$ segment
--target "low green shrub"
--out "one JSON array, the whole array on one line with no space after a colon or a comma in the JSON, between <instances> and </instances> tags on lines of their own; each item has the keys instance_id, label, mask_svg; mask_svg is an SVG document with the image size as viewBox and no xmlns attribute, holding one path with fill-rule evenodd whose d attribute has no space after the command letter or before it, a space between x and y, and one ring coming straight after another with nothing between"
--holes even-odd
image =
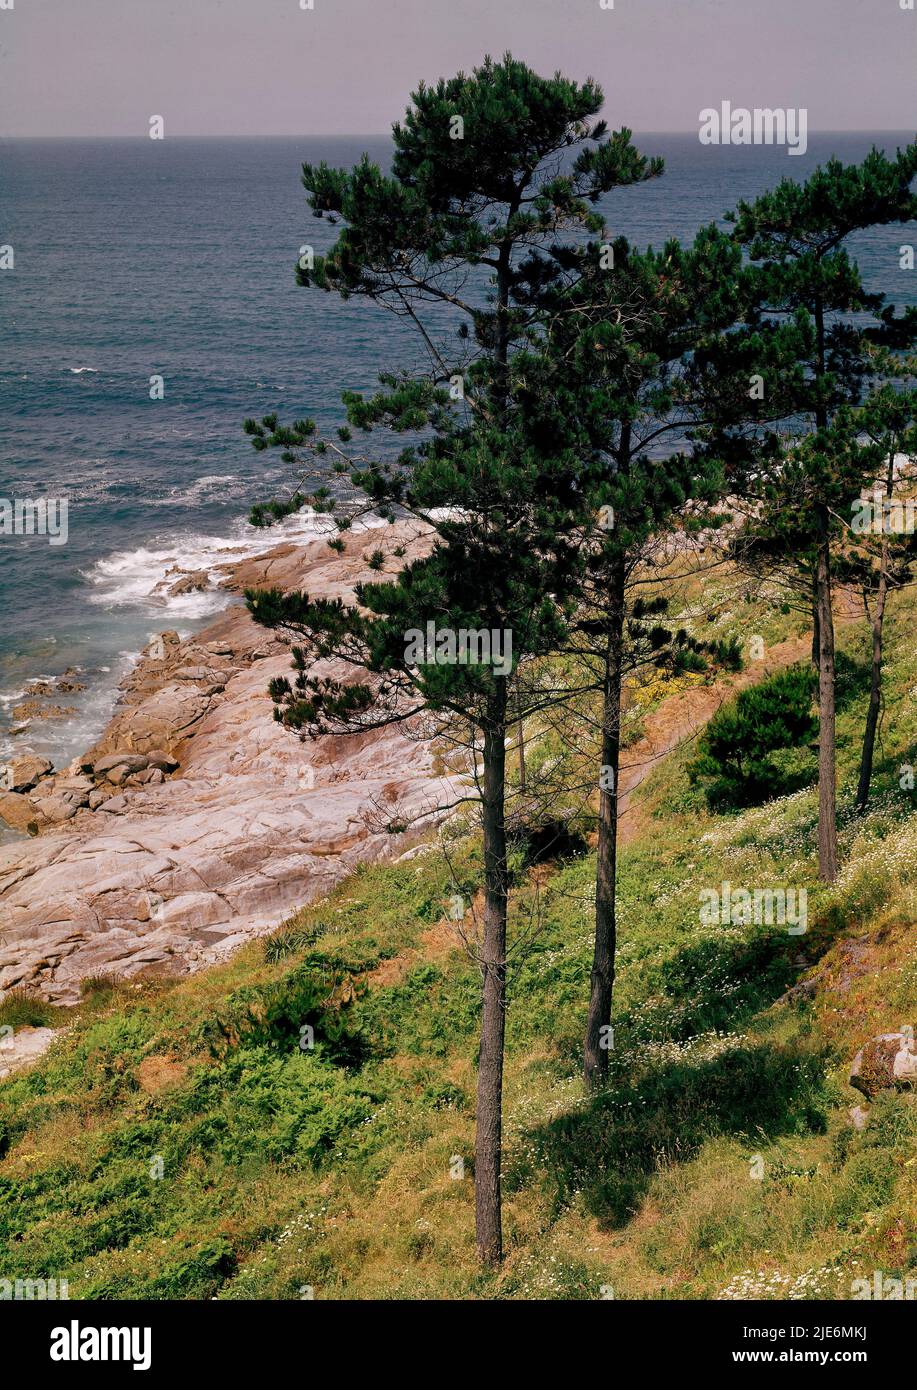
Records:
<instances>
[{"instance_id":1,"label":"low green shrub","mask_svg":"<svg viewBox=\"0 0 917 1390\"><path fill-rule=\"evenodd\" d=\"M806 780L806 765L780 763L773 755L802 748L818 735L818 721L813 709L815 674L811 667L797 665L739 693L735 700L724 705L710 720L699 740L698 756L687 769L693 786L701 783L711 810L752 805L794 789Z\"/></svg>"}]
</instances>

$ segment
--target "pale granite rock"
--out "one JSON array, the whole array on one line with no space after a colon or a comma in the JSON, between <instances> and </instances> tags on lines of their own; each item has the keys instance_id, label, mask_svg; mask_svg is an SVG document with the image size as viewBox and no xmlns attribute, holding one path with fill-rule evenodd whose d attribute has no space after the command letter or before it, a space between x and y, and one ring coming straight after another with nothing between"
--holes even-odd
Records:
<instances>
[{"instance_id":1,"label":"pale granite rock","mask_svg":"<svg viewBox=\"0 0 917 1390\"><path fill-rule=\"evenodd\" d=\"M76 1002L82 978L104 970L128 977L142 971L185 973L223 959L240 944L275 927L296 907L325 892L360 863L404 853L454 798L462 780L438 775L428 743L399 727L345 738L301 742L273 720L267 681L290 670L287 648L253 623L243 606L233 606L187 643L167 632L150 644L140 664L124 682L119 704L102 739L75 766L93 771L96 783L54 791L55 779L47 780L49 809L70 819L50 826L39 813L39 836L0 847L0 990L25 983L58 1002ZM367 533L353 532L340 556L321 541L306 546L285 544L227 570L227 588L279 583L351 601L355 582L374 579L363 558ZM430 547L415 525L400 523L385 536L408 546L409 559ZM218 681L226 689L209 693L176 673L199 665L212 676L223 658ZM118 794L99 770L131 767L160 773L138 785L130 772ZM380 827L379 807L410 828L410 834L390 834ZM28 798L19 797L16 815L37 815Z\"/></svg>"},{"instance_id":2,"label":"pale granite rock","mask_svg":"<svg viewBox=\"0 0 917 1390\"><path fill-rule=\"evenodd\" d=\"M21 1026L0 1040L0 1079L28 1066L39 1059L62 1030L57 1030L45 1027L35 1027Z\"/></svg>"}]
</instances>

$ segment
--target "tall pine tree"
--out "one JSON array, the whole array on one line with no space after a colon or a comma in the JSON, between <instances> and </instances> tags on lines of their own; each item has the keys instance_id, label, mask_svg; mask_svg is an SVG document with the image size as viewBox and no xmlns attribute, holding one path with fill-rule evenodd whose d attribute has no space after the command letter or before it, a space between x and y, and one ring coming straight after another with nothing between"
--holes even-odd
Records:
<instances>
[{"instance_id":1,"label":"tall pine tree","mask_svg":"<svg viewBox=\"0 0 917 1390\"><path fill-rule=\"evenodd\" d=\"M404 567L394 579L357 587L358 607L275 590L248 593L249 608L256 620L293 638L296 680L276 679L271 688L279 718L290 728L305 733L354 733L427 712L468 729L467 746L480 749L481 767L473 760L481 813L484 853L484 923L477 956L482 976L482 1017L478 1072L475 1165L476 1232L479 1255L489 1265L502 1260L501 1184L503 1055L507 1004L507 914L506 747L511 724L569 696L541 685L534 689L518 681L519 663L564 647L581 560L582 501L578 483L579 460L558 431L552 435L517 407L510 366L502 430L477 419L453 429L443 420L434 436L408 452L396 468L379 465L353 469L353 483L368 496L395 501L436 532L433 553ZM315 677L310 668L320 658L333 658L365 673L363 679ZM373 402L351 401L352 415L384 417L394 407L386 392ZM462 643L483 633L499 635L488 660L476 659ZM287 432L255 427L254 438L288 448ZM412 390L416 410L422 409L423 390Z\"/></svg>"},{"instance_id":2,"label":"tall pine tree","mask_svg":"<svg viewBox=\"0 0 917 1390\"><path fill-rule=\"evenodd\" d=\"M301 709L298 696L309 691L307 671L301 669L295 690L277 690L288 722L347 715L347 701L406 695L405 682L432 709L441 701L482 730L486 911L482 951L483 1003L476 1146L476 1216L479 1253L487 1263L501 1259L500 1174L503 1043L506 1000L505 746L508 723L525 717L505 675L462 667L414 665L405 657L405 632L435 618L440 626L512 630L515 661L561 644L565 597L571 587L582 493L569 482L579 458L549 432L534 437L514 394L513 355L544 333L544 293L578 278L569 249L602 226L593 206L609 190L659 175L663 166L638 154L626 129L611 135L597 116L604 98L597 84L541 77L509 56L417 91L404 121L395 126L392 171L386 175L366 157L351 171L305 164L302 176L314 214L344 220L332 250L297 269L300 283L381 304L414 327L425 356L425 372L391 373L381 399L348 398L349 419L360 429L383 422L410 429L432 425L439 434L395 465L355 469L354 482L385 509L400 503L428 516L440 539L432 557L389 584L360 593L372 618L362 628L356 615L276 595L251 597L256 618L309 636L315 650L334 650L333 635L379 679L365 695L315 689ZM255 446L303 444L309 429L250 424ZM462 424L451 421L440 390L446 383ZM462 510L462 519L446 521L430 512L435 506Z\"/></svg>"},{"instance_id":3,"label":"tall pine tree","mask_svg":"<svg viewBox=\"0 0 917 1390\"><path fill-rule=\"evenodd\" d=\"M832 501L848 503L853 478L842 476L827 444L830 423L840 406L858 403L875 370L868 346L908 347L917 335L917 311L907 310L899 319L880 295L868 294L843 244L855 231L915 218L917 204L910 187L917 169L917 142L889 159L875 148L859 166L831 159L802 185L788 179L752 203L742 202L734 215L735 235L760 271L762 316L788 317L811 327L812 348L805 358L806 379L796 398L792 426L813 428L817 437L784 459L782 449L775 456L772 473L787 472L786 484L772 477L767 486L772 504L756 522L764 545L784 544L784 555L810 588L813 622L813 657L819 674L819 871L825 882L837 877L836 782L835 649L832 597ZM780 509L792 504L793 495L805 496L806 536ZM762 373L768 390L780 392L786 385ZM872 327L857 316L872 316Z\"/></svg>"},{"instance_id":4,"label":"tall pine tree","mask_svg":"<svg viewBox=\"0 0 917 1390\"><path fill-rule=\"evenodd\" d=\"M797 326L744 325L741 321L753 282L737 246L716 227L706 227L686 249L675 242L641 254L619 239L609 259L596 244L577 254L580 273L571 287L547 293L552 305L546 352L558 364L554 388L559 410L576 427L575 440L583 460L583 488L596 522L584 546L586 562L573 644L596 674L601 697L595 935L584 1056L585 1079L600 1087L607 1076L615 960L619 773L623 681L628 668L644 658L645 647L655 648L656 661L678 671L701 653L653 618L645 597L655 555L667 533L714 524L711 507L724 495L729 475L760 452L756 431L770 444L766 409L749 396L749 375L766 360L777 374L789 375L799 347Z\"/></svg>"}]
</instances>

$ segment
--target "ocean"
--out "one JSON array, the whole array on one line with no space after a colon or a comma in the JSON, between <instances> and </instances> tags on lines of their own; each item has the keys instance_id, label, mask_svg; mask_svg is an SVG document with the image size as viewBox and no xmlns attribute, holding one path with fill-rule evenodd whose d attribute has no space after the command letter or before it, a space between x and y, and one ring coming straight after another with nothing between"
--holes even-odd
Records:
<instances>
[{"instance_id":1,"label":"ocean","mask_svg":"<svg viewBox=\"0 0 917 1390\"><path fill-rule=\"evenodd\" d=\"M52 546L46 536L0 536L0 762L14 750L33 749L62 766L92 743L108 718L118 680L153 634L170 626L187 635L228 600L216 590L169 598L162 590L170 568L208 569L221 560L314 529L309 516L292 517L269 532L256 531L245 521L250 505L288 492L293 480L277 453L255 454L241 430L243 418L276 410L284 420L310 414L327 427L340 422L340 391L373 389L379 369L417 361L415 338L381 308L296 287L293 269L303 243L325 250L337 229L309 213L299 176L303 159L349 166L365 151L385 165L391 144L383 137L0 141L0 243L14 246L15 269L0 272L0 498L68 498L68 542ZM656 182L611 193L604 208L611 228L639 245L691 238L699 226L785 177L801 178L831 154L856 161L875 143L891 152L911 137L905 133L812 135L802 158L775 147L701 146L696 136L644 135L635 138L643 152L664 156L668 171ZM881 289L899 305L917 302L917 273L899 269L899 246L917 242L917 226L880 228L850 242L869 289ZM85 689L53 698L73 711L11 735L14 709L28 683L72 670ZM150 377L163 377L164 399L150 399Z\"/></svg>"}]
</instances>

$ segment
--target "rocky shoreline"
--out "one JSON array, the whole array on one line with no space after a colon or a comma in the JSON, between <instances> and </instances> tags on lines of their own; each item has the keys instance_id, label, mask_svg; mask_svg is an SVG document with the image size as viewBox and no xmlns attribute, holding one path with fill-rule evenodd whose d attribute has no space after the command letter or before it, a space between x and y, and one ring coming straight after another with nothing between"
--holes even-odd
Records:
<instances>
[{"instance_id":1,"label":"rocky shoreline","mask_svg":"<svg viewBox=\"0 0 917 1390\"><path fill-rule=\"evenodd\" d=\"M121 684L118 703L100 740L66 769L55 771L43 760L26 754L10 762L0 796L0 817L31 837L0 847L0 991L20 985L59 1003L77 1002L81 980L104 971L122 977L153 973L182 974L214 964L249 939L272 929L296 907L325 892L359 863L403 852L411 842L380 827L378 809L390 805L415 837L433 822L436 807L455 790L434 769L433 751L422 740L396 728L349 737L301 742L273 720L267 682L290 669L287 646L253 622L241 602L226 609L200 632L183 640L172 630L157 635ZM287 542L223 568L222 582L230 591L273 585L351 601L356 582L381 578L367 563L380 538L416 557L430 544L414 524L404 522L383 532L347 531L339 554L323 538L305 545Z\"/></svg>"}]
</instances>

